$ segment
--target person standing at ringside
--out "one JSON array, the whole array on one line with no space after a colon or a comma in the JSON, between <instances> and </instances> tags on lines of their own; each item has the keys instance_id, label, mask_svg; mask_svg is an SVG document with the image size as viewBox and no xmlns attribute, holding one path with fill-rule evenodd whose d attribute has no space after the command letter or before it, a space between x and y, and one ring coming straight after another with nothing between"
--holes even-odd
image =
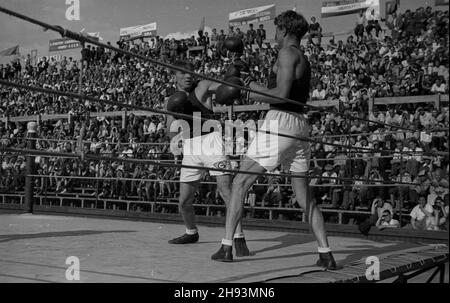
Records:
<instances>
[{"instance_id":1,"label":"person standing at ringside","mask_svg":"<svg viewBox=\"0 0 450 303\"><path fill-rule=\"evenodd\" d=\"M297 102L299 104L286 103L254 93L250 93L250 98L256 101L270 103L272 108L267 114L260 130L283 133L293 136L309 137L310 130L303 106L308 100L310 88L311 68L306 56L300 51L300 41L308 30L308 23L303 16L293 11L286 11L275 18L276 34L275 38L280 50L273 71L277 76L276 87L271 89L260 86L249 77L245 80L245 84L252 90L266 93L277 97L288 98ZM298 203L304 209L313 232L318 242L319 259L317 265L330 269L338 269L330 249L321 212L311 198L307 174L309 168L310 148L309 143L264 132L258 132L250 144L246 155L241 164L240 171L263 174L267 171L273 171L281 164L290 165L290 170L293 176L291 184ZM211 258L216 261L229 262L233 261L232 248L232 237L238 222L242 215L242 206L246 193L259 176L242 173L238 173L233 180L231 200L227 209L225 237L222 241L220 249ZM277 127L273 128L274 122Z\"/></svg>"},{"instance_id":2,"label":"person standing at ringside","mask_svg":"<svg viewBox=\"0 0 450 303\"><path fill-rule=\"evenodd\" d=\"M197 134L193 130L193 120L184 121L180 124L173 124L181 120L175 120L173 116L168 116L167 125L170 129L172 134L177 131L179 127L183 128L189 126L190 133L183 133L183 165L230 169L231 165L223 148L222 135L220 131L204 132ZM203 118L212 118L213 111L212 96L222 84L206 80L196 81L191 74L178 71L175 72L177 91L167 101L166 107L168 111L190 115L200 112ZM195 193L200 186L200 182L204 176L205 170L201 169L181 168L180 177L180 190L179 201L180 209L186 228L185 234L169 241L170 244L182 244L195 243L200 239L195 222L195 215L193 203ZM227 207L230 199L231 189L231 176L228 172L210 171L210 175L216 177L217 188ZM248 256L249 254L241 224L239 220L234 238L237 256ZM181 61L176 63L177 66L194 72L194 66L188 62Z\"/></svg>"}]
</instances>

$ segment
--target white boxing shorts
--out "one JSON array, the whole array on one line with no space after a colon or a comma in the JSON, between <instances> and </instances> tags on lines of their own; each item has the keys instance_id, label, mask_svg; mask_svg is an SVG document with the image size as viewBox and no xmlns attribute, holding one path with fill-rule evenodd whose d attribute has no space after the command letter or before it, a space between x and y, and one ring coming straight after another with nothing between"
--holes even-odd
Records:
<instances>
[{"instance_id":1,"label":"white boxing shorts","mask_svg":"<svg viewBox=\"0 0 450 303\"><path fill-rule=\"evenodd\" d=\"M188 139L185 139L183 145L183 158L182 165L193 166L199 166L207 168L212 168L231 169L231 163L224 151L222 135L218 132L213 132L209 134ZM200 180L204 177L206 170L202 169L186 168L181 168L180 175L180 182L192 182ZM218 176L230 174L229 172L223 172L210 170L210 176Z\"/></svg>"},{"instance_id":2,"label":"white boxing shorts","mask_svg":"<svg viewBox=\"0 0 450 303\"><path fill-rule=\"evenodd\" d=\"M286 167L289 166L291 172L298 173L304 173L309 170L310 148L310 143L296 139L283 137L276 134L284 134L292 136L309 138L310 134L310 128L306 116L302 114L275 110L270 110L267 114L264 122L260 129L264 131L271 131L267 133L259 131L255 133L250 144L246 155L268 171L272 171L277 168L280 164Z\"/></svg>"}]
</instances>

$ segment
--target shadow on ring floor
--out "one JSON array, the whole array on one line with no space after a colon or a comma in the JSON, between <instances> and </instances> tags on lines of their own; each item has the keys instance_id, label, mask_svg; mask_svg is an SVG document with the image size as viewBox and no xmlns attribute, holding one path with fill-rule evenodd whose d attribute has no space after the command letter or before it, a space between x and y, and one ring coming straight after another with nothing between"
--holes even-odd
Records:
<instances>
[{"instance_id":1,"label":"shadow on ring floor","mask_svg":"<svg viewBox=\"0 0 450 303\"><path fill-rule=\"evenodd\" d=\"M219 248L224 228L200 226L200 243L178 246L166 243L170 239L185 232L181 224L170 224L72 217L28 215L5 214L0 216L0 282L66 282L65 273L68 267L65 262L69 256L77 257L80 262L80 282L151 282L255 282L281 276L300 274L307 271L320 270L315 264L317 260L317 243L311 234L295 234L283 232L250 230L245 233L252 256L235 259L233 263L221 263L213 261L209 257ZM416 248L424 245L397 241L374 241L360 238L330 237L330 243L338 263L344 264L370 256L377 256L397 251Z\"/></svg>"}]
</instances>

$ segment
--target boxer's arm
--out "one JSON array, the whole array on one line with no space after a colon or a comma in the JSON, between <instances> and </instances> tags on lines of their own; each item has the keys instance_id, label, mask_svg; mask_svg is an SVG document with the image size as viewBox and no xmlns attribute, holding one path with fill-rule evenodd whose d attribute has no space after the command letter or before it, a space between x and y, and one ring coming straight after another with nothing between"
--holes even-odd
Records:
<instances>
[{"instance_id":1,"label":"boxer's arm","mask_svg":"<svg viewBox=\"0 0 450 303\"><path fill-rule=\"evenodd\" d=\"M204 80L200 81L195 89L195 94L197 98L202 104L203 106L212 111L213 111L213 107L212 98L205 98L206 94L214 93L221 84L222 83L219 83L207 80Z\"/></svg>"},{"instance_id":2,"label":"boxer's arm","mask_svg":"<svg viewBox=\"0 0 450 303\"><path fill-rule=\"evenodd\" d=\"M292 85L295 79L295 68L297 61L295 53L289 49L284 49L279 52L278 59L277 84L276 88L268 89L256 84L255 82L250 83L250 88L255 90L261 92L282 98L288 98L289 96ZM258 94L254 93L250 93L250 98L258 102L262 102L271 104L282 103L282 101Z\"/></svg>"}]
</instances>

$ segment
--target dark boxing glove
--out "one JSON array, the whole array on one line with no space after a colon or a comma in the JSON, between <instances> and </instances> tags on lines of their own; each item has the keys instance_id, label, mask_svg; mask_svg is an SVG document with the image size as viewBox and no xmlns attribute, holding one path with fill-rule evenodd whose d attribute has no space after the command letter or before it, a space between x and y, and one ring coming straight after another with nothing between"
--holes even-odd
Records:
<instances>
[{"instance_id":1,"label":"dark boxing glove","mask_svg":"<svg viewBox=\"0 0 450 303\"><path fill-rule=\"evenodd\" d=\"M186 93L184 92L179 91L170 96L167 102L166 107L167 111L178 113L183 113L184 111L185 106L188 101L188 97Z\"/></svg>"},{"instance_id":2,"label":"dark boxing glove","mask_svg":"<svg viewBox=\"0 0 450 303\"><path fill-rule=\"evenodd\" d=\"M217 88L216 93L216 103L224 105L231 105L235 102L233 101L240 99L241 95L241 90L237 88L230 86L226 85L222 85ZM243 84L242 80L236 77L231 77L224 80L224 81L241 86L243 86Z\"/></svg>"},{"instance_id":3,"label":"dark boxing glove","mask_svg":"<svg viewBox=\"0 0 450 303\"><path fill-rule=\"evenodd\" d=\"M237 37L229 37L225 39L223 45L225 49L231 52L239 54L242 54L244 50L244 45L243 40Z\"/></svg>"}]
</instances>

